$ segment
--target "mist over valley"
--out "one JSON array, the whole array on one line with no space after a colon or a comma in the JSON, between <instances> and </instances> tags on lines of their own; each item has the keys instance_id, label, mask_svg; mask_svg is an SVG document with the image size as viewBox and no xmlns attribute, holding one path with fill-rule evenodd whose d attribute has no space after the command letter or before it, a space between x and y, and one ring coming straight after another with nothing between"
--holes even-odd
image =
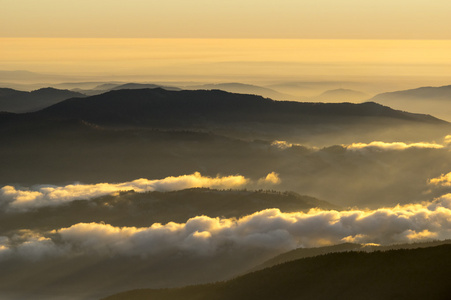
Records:
<instances>
[{"instance_id":1,"label":"mist over valley","mask_svg":"<svg viewBox=\"0 0 451 300\"><path fill-rule=\"evenodd\" d=\"M0 16L0 300L103 300L326 299L451 299L449 280L451 236L451 67L450 1L335 1L331 0L275 1L111 1L5 0Z\"/></svg>"}]
</instances>

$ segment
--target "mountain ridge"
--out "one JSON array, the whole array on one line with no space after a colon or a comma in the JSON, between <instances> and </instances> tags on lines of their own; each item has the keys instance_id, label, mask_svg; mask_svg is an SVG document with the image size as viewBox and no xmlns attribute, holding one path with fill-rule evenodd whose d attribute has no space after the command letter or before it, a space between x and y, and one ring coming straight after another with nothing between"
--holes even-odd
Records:
<instances>
[{"instance_id":1,"label":"mountain ridge","mask_svg":"<svg viewBox=\"0 0 451 300\"><path fill-rule=\"evenodd\" d=\"M228 92L234 93L249 94L257 95L277 100L297 100L297 97L284 93L278 91L270 88L249 84L240 83L234 82L229 83L207 84L202 85L188 86L184 88L191 90L204 90L222 90Z\"/></svg>"},{"instance_id":2,"label":"mountain ridge","mask_svg":"<svg viewBox=\"0 0 451 300\"><path fill-rule=\"evenodd\" d=\"M398 91L382 93L375 96L368 101L374 101L381 104L388 105L397 109L402 109L412 111L416 111L434 115L449 121L451 120L451 85L450 85L436 87L430 86Z\"/></svg>"},{"instance_id":3,"label":"mountain ridge","mask_svg":"<svg viewBox=\"0 0 451 300\"><path fill-rule=\"evenodd\" d=\"M271 99L253 95L231 93L218 90L206 91L202 90L190 91L168 91L161 88L151 89L125 90L111 91L103 94L82 99L68 99L37 112L38 115L56 116L82 119L95 122L96 115L101 123L128 114L133 114L133 118L144 123L143 114L147 114L147 121L165 114L164 118L159 117L161 122L169 117L173 118L172 123L175 124L182 119L200 122L202 120L209 121L209 114L215 115L214 121L230 122L257 121L263 122L267 121L303 123L298 116L306 116L310 119L315 116L362 117L384 117L396 119L444 124L445 122L431 116L397 111L385 106L370 102L360 104L342 103L305 103L289 101L275 101Z\"/></svg>"}]
</instances>

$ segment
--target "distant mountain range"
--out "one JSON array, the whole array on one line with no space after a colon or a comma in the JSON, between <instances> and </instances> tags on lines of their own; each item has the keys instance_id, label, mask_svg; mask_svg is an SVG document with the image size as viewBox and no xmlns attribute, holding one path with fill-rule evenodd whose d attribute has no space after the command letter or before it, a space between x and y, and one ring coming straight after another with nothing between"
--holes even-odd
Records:
<instances>
[{"instance_id":1,"label":"distant mountain range","mask_svg":"<svg viewBox=\"0 0 451 300\"><path fill-rule=\"evenodd\" d=\"M79 92L84 94L90 96L98 95L109 91L127 89L148 89L161 88L166 90L177 91L181 90L180 88L169 86L158 85L154 84L140 83L130 83L122 84L108 83L104 83L106 84L101 84L92 89L84 89L78 88L72 89L72 91Z\"/></svg>"},{"instance_id":2,"label":"distant mountain range","mask_svg":"<svg viewBox=\"0 0 451 300\"><path fill-rule=\"evenodd\" d=\"M80 97L85 97L85 95L80 93L67 90L62 90L51 88L43 88L31 92L19 91L7 88L0 88L0 111L4 111L18 113L30 112L39 110L69 98Z\"/></svg>"},{"instance_id":3,"label":"distant mountain range","mask_svg":"<svg viewBox=\"0 0 451 300\"><path fill-rule=\"evenodd\" d=\"M390 92L379 94L368 100L372 101L393 107L397 109L401 109L409 111L420 112L429 114L451 121L451 85L446 86L436 87L424 87L400 91Z\"/></svg>"},{"instance_id":4,"label":"distant mountain range","mask_svg":"<svg viewBox=\"0 0 451 300\"><path fill-rule=\"evenodd\" d=\"M324 81L300 81L298 82L282 82L270 84L265 87L267 87L287 94L294 95L300 99L303 98L315 97L315 96L328 90L332 90L341 89L345 87L351 89L357 89L361 88L362 84L356 82Z\"/></svg>"},{"instance_id":5,"label":"distant mountain range","mask_svg":"<svg viewBox=\"0 0 451 300\"><path fill-rule=\"evenodd\" d=\"M364 101L370 98L368 94L358 91L347 89L335 89L333 90L329 90L324 92L317 96L311 97L305 97L301 99L302 101L323 102L331 102L336 103L347 102L351 102L355 103ZM378 101L373 101L376 102Z\"/></svg>"},{"instance_id":6,"label":"distant mountain range","mask_svg":"<svg viewBox=\"0 0 451 300\"><path fill-rule=\"evenodd\" d=\"M229 281L172 289L153 290L145 289L130 291L104 298L104 300L121 300L125 299L142 300L146 299L163 300L189 300L193 299L200 300L241 299L251 300L278 299L374 299L428 299L445 300L451 298L451 291L449 287L449 271L451 267L450 244L427 248L395 250L369 253L361 252L349 252L335 253L297 260L245 275Z\"/></svg>"},{"instance_id":7,"label":"distant mountain range","mask_svg":"<svg viewBox=\"0 0 451 300\"><path fill-rule=\"evenodd\" d=\"M451 102L451 85L446 86L436 87L421 87L419 88L400 91L390 92L379 94L373 97L371 100L377 102L381 102L393 100L394 101L409 99L413 101L436 100L442 100L446 102Z\"/></svg>"}]
</instances>

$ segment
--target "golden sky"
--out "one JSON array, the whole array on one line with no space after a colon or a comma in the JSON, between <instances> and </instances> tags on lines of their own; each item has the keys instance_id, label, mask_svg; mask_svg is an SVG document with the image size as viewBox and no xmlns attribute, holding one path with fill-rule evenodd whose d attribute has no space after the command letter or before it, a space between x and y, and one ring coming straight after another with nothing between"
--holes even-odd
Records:
<instances>
[{"instance_id":1,"label":"golden sky","mask_svg":"<svg viewBox=\"0 0 451 300\"><path fill-rule=\"evenodd\" d=\"M194 79L198 77L230 81L257 78L291 79L300 77L399 76L438 77L451 78L451 0L381 0L377 1L351 0L281 0L277 1L259 0L189 0L120 0L0 0L0 70L26 70L45 73L111 75L127 74L152 76L148 80L175 78Z\"/></svg>"},{"instance_id":2,"label":"golden sky","mask_svg":"<svg viewBox=\"0 0 451 300\"><path fill-rule=\"evenodd\" d=\"M77 38L0 38L0 70L25 70L65 74L69 73L105 75L117 74L169 76L236 76L241 78L256 76L278 77L317 76L321 75L340 76L381 76L385 75L402 76L451 76L451 40L353 40L257 39L137 39Z\"/></svg>"},{"instance_id":3,"label":"golden sky","mask_svg":"<svg viewBox=\"0 0 451 300\"><path fill-rule=\"evenodd\" d=\"M257 38L342 39L451 39L451 1L447 0L280 0L164 0L34 0L0 0L0 37L109 37L120 38L129 37L160 38Z\"/></svg>"}]
</instances>

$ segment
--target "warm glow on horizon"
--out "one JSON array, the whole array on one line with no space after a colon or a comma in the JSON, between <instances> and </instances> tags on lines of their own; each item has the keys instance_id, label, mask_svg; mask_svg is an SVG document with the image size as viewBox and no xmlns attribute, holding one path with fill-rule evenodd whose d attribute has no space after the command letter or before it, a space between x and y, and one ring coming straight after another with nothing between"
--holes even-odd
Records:
<instances>
[{"instance_id":1,"label":"warm glow on horizon","mask_svg":"<svg viewBox=\"0 0 451 300\"><path fill-rule=\"evenodd\" d=\"M347 76L451 76L451 41L445 40L307 40L285 39L85 39L53 38L1 38L0 63L2 70L26 70L38 72L64 74L119 74L176 76L235 76L242 78L248 76L271 76L275 78L283 76L312 76L316 75Z\"/></svg>"}]
</instances>

